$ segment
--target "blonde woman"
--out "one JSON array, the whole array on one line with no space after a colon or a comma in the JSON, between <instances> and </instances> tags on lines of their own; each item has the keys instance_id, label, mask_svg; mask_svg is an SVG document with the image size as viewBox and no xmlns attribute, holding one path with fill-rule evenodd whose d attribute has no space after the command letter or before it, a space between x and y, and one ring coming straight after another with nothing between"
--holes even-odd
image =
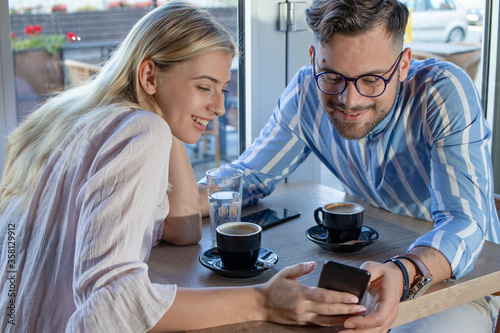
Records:
<instances>
[{"instance_id":1,"label":"blonde woman","mask_svg":"<svg viewBox=\"0 0 500 333\"><path fill-rule=\"evenodd\" d=\"M230 77L230 66L236 50L229 34L203 10L183 2L171 2L147 14L136 24L114 55L95 78L84 85L66 91L46 102L13 132L8 141L8 153L0 190L0 228L10 236L1 238L0 306L7 315L0 318L0 331L5 332L135 332L195 329L238 322L266 320L290 324L313 324L329 325L341 322L341 317L329 316L335 314L357 314L364 311L353 295L312 288L298 283L296 279L314 269L316 263L304 263L286 268L265 284L242 288L186 289L170 285L152 284L148 277L146 263L152 246L163 240L179 245L197 243L201 236L200 208L191 200L198 195L194 176L184 144L196 142L210 120L224 113L224 91Z\"/></svg>"}]
</instances>

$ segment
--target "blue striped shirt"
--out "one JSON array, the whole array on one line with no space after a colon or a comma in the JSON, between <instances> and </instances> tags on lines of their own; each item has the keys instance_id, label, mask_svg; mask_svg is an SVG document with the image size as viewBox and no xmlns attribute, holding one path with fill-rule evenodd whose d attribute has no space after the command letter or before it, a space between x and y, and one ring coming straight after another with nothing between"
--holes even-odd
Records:
<instances>
[{"instance_id":1,"label":"blue striped shirt","mask_svg":"<svg viewBox=\"0 0 500 333\"><path fill-rule=\"evenodd\" d=\"M410 247L426 246L438 249L450 262L454 278L459 278L471 270L486 240L499 243L500 227L493 200L493 179L491 161L487 142L492 134L484 118L477 90L465 71L450 63L429 59L425 61L413 61L407 78L400 86L393 106L389 114L367 137L360 140L346 140L337 134L320 104L310 64L300 69L279 99L278 105L258 139L231 166L244 170L245 176L243 203L248 205L271 193L275 185L296 169L312 152L344 185L346 192L361 197L373 205L398 214L434 221L433 230L417 239Z\"/></svg>"}]
</instances>

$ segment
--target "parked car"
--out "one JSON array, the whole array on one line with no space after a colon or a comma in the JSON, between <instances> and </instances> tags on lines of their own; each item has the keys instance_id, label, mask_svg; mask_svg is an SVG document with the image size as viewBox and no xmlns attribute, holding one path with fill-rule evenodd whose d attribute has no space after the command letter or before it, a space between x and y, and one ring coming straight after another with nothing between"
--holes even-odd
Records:
<instances>
[{"instance_id":1,"label":"parked car","mask_svg":"<svg viewBox=\"0 0 500 333\"><path fill-rule=\"evenodd\" d=\"M461 0L459 1L467 12L467 19L470 25L481 26L483 25L485 8L485 0Z\"/></svg>"},{"instance_id":2,"label":"parked car","mask_svg":"<svg viewBox=\"0 0 500 333\"><path fill-rule=\"evenodd\" d=\"M467 19L470 25L479 25L477 26L483 25L484 13L484 8L471 8L467 10Z\"/></svg>"},{"instance_id":3,"label":"parked car","mask_svg":"<svg viewBox=\"0 0 500 333\"><path fill-rule=\"evenodd\" d=\"M467 32L468 23L467 18L467 13L464 7L459 3L453 0L401 0L408 8L411 13L411 27L412 41L443 42L458 42L464 40Z\"/></svg>"}]
</instances>

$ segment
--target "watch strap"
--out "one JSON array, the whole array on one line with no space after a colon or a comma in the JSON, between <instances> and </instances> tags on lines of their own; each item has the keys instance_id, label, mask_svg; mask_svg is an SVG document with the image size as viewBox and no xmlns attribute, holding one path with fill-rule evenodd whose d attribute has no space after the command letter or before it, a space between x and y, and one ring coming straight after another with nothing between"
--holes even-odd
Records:
<instances>
[{"instance_id":1,"label":"watch strap","mask_svg":"<svg viewBox=\"0 0 500 333\"><path fill-rule=\"evenodd\" d=\"M426 276L431 275L430 271L428 269L422 261L415 255L411 254L408 254L404 255L400 255L395 257L395 258L408 260L413 263L413 264L417 269L422 277Z\"/></svg>"},{"instance_id":2,"label":"watch strap","mask_svg":"<svg viewBox=\"0 0 500 333\"><path fill-rule=\"evenodd\" d=\"M410 285L408 272L406 268L402 262L395 258L392 258L387 260L383 263L386 263L390 261L396 264L402 272L403 276L404 284L403 294L400 300L400 302L407 300L409 293Z\"/></svg>"},{"instance_id":3,"label":"watch strap","mask_svg":"<svg viewBox=\"0 0 500 333\"><path fill-rule=\"evenodd\" d=\"M417 298L423 294L427 289L432 281L432 275L428 269L422 261L416 255L410 254L400 255L393 258L398 259L405 259L411 262L415 267L418 272L417 276L414 282L410 287L408 299L413 299Z\"/></svg>"}]
</instances>

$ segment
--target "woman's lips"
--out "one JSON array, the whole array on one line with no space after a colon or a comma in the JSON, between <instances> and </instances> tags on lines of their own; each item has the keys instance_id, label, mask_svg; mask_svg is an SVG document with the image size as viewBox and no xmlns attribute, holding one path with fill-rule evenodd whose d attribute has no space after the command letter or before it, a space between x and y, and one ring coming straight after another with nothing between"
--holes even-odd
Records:
<instances>
[{"instance_id":1,"label":"woman's lips","mask_svg":"<svg viewBox=\"0 0 500 333\"><path fill-rule=\"evenodd\" d=\"M192 115L191 118L197 123L203 126L207 126L209 122L209 120L197 117Z\"/></svg>"},{"instance_id":2,"label":"woman's lips","mask_svg":"<svg viewBox=\"0 0 500 333\"><path fill-rule=\"evenodd\" d=\"M191 117L195 126L198 130L202 132L206 130L207 128L207 126L210 121L210 120L202 118L192 115Z\"/></svg>"}]
</instances>

